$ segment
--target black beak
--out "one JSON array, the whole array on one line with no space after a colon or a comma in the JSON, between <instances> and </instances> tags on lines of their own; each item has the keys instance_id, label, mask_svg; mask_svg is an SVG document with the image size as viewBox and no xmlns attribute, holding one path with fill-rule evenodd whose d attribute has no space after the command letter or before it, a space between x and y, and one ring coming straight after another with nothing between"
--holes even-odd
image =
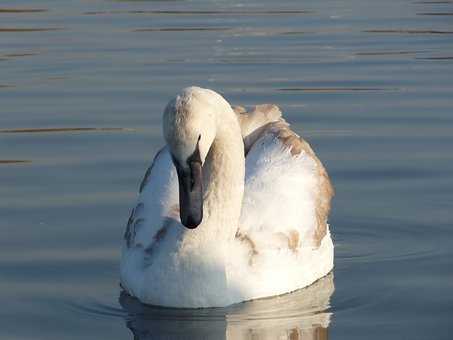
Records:
<instances>
[{"instance_id":1,"label":"black beak","mask_svg":"<svg viewBox=\"0 0 453 340\"><path fill-rule=\"evenodd\" d=\"M176 167L177 171L179 186L179 193L180 215L181 221L184 226L190 229L194 229L202 222L203 214L203 208L202 165L198 145L195 151L187 161L188 168L186 167L181 167L175 159L172 159Z\"/></svg>"},{"instance_id":2,"label":"black beak","mask_svg":"<svg viewBox=\"0 0 453 340\"><path fill-rule=\"evenodd\" d=\"M202 166L201 162L196 162L194 161L189 163L189 170L184 170L180 167L176 166L177 170L179 185L180 218L183 225L188 228L193 229L197 227L201 223L203 216L203 200L202 177Z\"/></svg>"}]
</instances>

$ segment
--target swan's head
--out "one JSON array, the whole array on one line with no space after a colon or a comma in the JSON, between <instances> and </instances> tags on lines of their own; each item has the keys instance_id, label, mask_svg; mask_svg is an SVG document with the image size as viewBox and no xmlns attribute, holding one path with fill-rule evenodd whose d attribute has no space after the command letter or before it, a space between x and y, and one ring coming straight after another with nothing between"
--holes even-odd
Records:
<instances>
[{"instance_id":1,"label":"swan's head","mask_svg":"<svg viewBox=\"0 0 453 340\"><path fill-rule=\"evenodd\" d=\"M203 189L202 185L203 179L202 171L204 162L216 135L216 114L218 97L223 98L214 91L191 87L186 89L168 104L164 112L163 123L163 132L171 153L174 164L177 170L179 185L180 218L183 225L191 229L196 228L203 220Z\"/></svg>"}]
</instances>

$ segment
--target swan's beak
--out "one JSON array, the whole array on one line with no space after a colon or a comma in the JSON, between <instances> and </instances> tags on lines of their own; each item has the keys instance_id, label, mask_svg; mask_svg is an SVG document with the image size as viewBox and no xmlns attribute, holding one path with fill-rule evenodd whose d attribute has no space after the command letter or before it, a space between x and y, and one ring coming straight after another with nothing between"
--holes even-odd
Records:
<instances>
[{"instance_id":1,"label":"swan's beak","mask_svg":"<svg viewBox=\"0 0 453 340\"><path fill-rule=\"evenodd\" d=\"M197 160L188 161L189 169L185 170L177 164L175 164L177 170L179 185L180 218L183 225L188 228L193 229L197 227L201 223L203 216L203 199L202 176L202 166L201 161Z\"/></svg>"}]
</instances>

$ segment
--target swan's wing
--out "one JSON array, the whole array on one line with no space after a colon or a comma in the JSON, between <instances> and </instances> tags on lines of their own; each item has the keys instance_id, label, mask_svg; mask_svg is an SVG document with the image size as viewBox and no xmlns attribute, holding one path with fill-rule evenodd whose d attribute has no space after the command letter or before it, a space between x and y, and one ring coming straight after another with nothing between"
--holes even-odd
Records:
<instances>
[{"instance_id":1,"label":"swan's wing","mask_svg":"<svg viewBox=\"0 0 453 340\"><path fill-rule=\"evenodd\" d=\"M244 142L245 155L246 153L246 156L251 147L256 141L260 134L268 123L280 121L281 117L281 111L278 106L271 104L262 104L256 106L249 111L247 111L243 106L234 106L233 109L237 116L241 128L241 132Z\"/></svg>"},{"instance_id":2,"label":"swan's wing","mask_svg":"<svg viewBox=\"0 0 453 340\"><path fill-rule=\"evenodd\" d=\"M245 189L241 219L237 237L249 244L253 251L257 252L261 249L279 249L286 248L294 251L303 246L318 247L327 231L327 221L333 189L325 169L307 142L294 133L283 119L279 117L277 121L265 124L249 132L250 143L246 159L246 172Z\"/></svg>"},{"instance_id":3,"label":"swan's wing","mask_svg":"<svg viewBox=\"0 0 453 340\"><path fill-rule=\"evenodd\" d=\"M140 193L135 206L132 210L130 216L124 236L125 243L128 248L137 247L148 249L165 234L166 230L171 222L179 221L179 212L177 180L176 170L172 162L167 145L157 153L151 165L146 172L139 189Z\"/></svg>"}]
</instances>

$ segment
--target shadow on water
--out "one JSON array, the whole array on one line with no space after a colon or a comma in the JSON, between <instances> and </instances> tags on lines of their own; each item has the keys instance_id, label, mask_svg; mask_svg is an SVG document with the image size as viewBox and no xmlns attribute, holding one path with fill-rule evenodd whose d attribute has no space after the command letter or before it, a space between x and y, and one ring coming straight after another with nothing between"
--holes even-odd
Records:
<instances>
[{"instance_id":1,"label":"shadow on water","mask_svg":"<svg viewBox=\"0 0 453 340\"><path fill-rule=\"evenodd\" d=\"M224 308L196 309L177 309L143 305L136 299L123 292L120 297L119 301L126 314L126 325L132 333L135 339L141 340L150 339L289 339L328 339L328 329L331 317L330 306L330 298L334 291L333 274L329 275L307 288L285 295L242 303Z\"/></svg>"}]
</instances>

